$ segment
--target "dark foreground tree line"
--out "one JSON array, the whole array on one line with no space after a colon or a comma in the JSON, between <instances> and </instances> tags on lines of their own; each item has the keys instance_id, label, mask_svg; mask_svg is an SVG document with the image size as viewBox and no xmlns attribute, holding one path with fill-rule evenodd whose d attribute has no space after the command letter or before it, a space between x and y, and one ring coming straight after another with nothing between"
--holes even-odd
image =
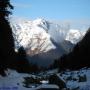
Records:
<instances>
[{"instance_id":1,"label":"dark foreground tree line","mask_svg":"<svg viewBox=\"0 0 90 90\"><path fill-rule=\"evenodd\" d=\"M90 67L90 27L87 31L87 32L81 41L77 43L73 49L69 54L65 55L64 55L60 58L56 60L55 61L53 65L56 69L58 66L59 70L60 71L68 69L73 70L74 70L86 67L88 67L86 68Z\"/></svg>"}]
</instances>

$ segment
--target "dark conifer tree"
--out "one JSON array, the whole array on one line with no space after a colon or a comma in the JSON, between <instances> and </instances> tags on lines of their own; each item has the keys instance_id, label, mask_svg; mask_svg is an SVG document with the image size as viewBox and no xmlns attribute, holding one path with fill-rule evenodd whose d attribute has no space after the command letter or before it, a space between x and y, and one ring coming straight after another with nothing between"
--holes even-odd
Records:
<instances>
[{"instance_id":1,"label":"dark conifer tree","mask_svg":"<svg viewBox=\"0 0 90 90\"><path fill-rule=\"evenodd\" d=\"M14 66L14 70L15 68L18 72L23 73L29 73L30 71L30 64L26 57L26 53L23 47L21 47L18 49L16 61Z\"/></svg>"},{"instance_id":2,"label":"dark conifer tree","mask_svg":"<svg viewBox=\"0 0 90 90\"><path fill-rule=\"evenodd\" d=\"M12 29L11 28L8 20L9 16L9 14L11 14L10 8L11 9L13 9L13 7L10 3L10 0L0 0L0 68L2 68L2 71L0 71L1 73L3 70L4 69L8 68L6 67L11 67L13 62L15 58L14 55L15 57L14 46L14 41L12 33Z\"/></svg>"}]
</instances>

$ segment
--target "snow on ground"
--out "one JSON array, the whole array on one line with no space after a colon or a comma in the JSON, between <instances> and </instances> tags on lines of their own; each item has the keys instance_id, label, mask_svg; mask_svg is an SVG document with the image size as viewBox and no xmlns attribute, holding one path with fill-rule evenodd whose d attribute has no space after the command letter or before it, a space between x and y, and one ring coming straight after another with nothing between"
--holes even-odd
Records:
<instances>
[{"instance_id":1,"label":"snow on ground","mask_svg":"<svg viewBox=\"0 0 90 90\"><path fill-rule=\"evenodd\" d=\"M42 84L38 84L37 88L36 86L35 88L34 84L31 84L31 87L26 88L25 86L24 88L24 82L23 84L24 78L25 77L34 77L32 78L44 77L45 75L46 72L46 75L48 76L52 74L52 73L55 74L59 75L61 80L61 77L65 82L68 89L69 87L69 90L90 90L90 69L84 69L86 68L76 71L66 71L62 73L58 73L56 69L54 70L49 71L45 72L43 76L43 74L39 75L41 74L36 75L34 74L29 74L19 73L13 70L9 70L8 68L8 71L6 71L7 76L3 77L0 75L0 90L34 90L38 89L42 87L44 88L47 87L45 88L49 87L47 88L56 87L54 88L58 87L57 85L53 85L52 83L50 86L48 79L47 81L43 80L42 81L41 80Z\"/></svg>"},{"instance_id":2,"label":"snow on ground","mask_svg":"<svg viewBox=\"0 0 90 90\"><path fill-rule=\"evenodd\" d=\"M34 90L32 89L23 87L23 82L22 84L23 80L23 77L28 76L28 74L20 74L13 70L9 70L5 73L7 73L7 76L5 77L0 76L0 90Z\"/></svg>"},{"instance_id":3,"label":"snow on ground","mask_svg":"<svg viewBox=\"0 0 90 90\"><path fill-rule=\"evenodd\" d=\"M66 82L67 88L69 88L71 90L90 90L90 69L82 69L78 71L69 71L65 72L62 74L60 74L61 78L62 76L63 78Z\"/></svg>"},{"instance_id":4,"label":"snow on ground","mask_svg":"<svg viewBox=\"0 0 90 90\"><path fill-rule=\"evenodd\" d=\"M38 76L33 74L29 74L19 73L13 70L9 70L9 68L6 72L7 75L4 77L3 78L0 74L0 90L36 90L42 88L54 88L58 89L59 87L57 85L49 84L48 85L49 81L47 80L48 81L44 80L43 80L39 82L43 84L37 84L37 87L36 85L35 87L36 84L30 84L29 87L25 87L24 83L23 83L25 79L23 78L27 77L31 78L29 77L38 78Z\"/></svg>"},{"instance_id":5,"label":"snow on ground","mask_svg":"<svg viewBox=\"0 0 90 90\"><path fill-rule=\"evenodd\" d=\"M41 85L35 89L45 88L46 89L51 88L49 89L54 89L57 90L55 89L59 90L59 87L58 86L53 84L52 85L48 85L42 84L44 85Z\"/></svg>"}]
</instances>

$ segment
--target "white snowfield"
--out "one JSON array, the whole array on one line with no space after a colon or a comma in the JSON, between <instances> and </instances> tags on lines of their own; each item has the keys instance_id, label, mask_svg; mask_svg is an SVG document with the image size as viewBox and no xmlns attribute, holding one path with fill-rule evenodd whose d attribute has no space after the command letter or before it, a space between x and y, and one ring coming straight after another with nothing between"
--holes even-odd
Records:
<instances>
[{"instance_id":1,"label":"white snowfield","mask_svg":"<svg viewBox=\"0 0 90 90\"><path fill-rule=\"evenodd\" d=\"M31 88L27 88L23 86L24 77L30 77L30 76L34 77L37 75L28 74L24 74L23 72L22 74L15 72L17 71L11 70L7 69L9 70L7 72L6 70L7 76L4 77L0 76L0 90L36 90L42 88L54 88L58 90L59 87L57 85L51 84L45 83L47 84L42 84L36 87L32 84L32 87ZM62 74L62 76L60 76L60 80L62 77L63 80L67 80L64 82L66 82L67 88L71 88L69 89L72 90L76 88L78 88L75 90L90 90L90 69L82 69L78 71L67 71ZM83 81L77 81L79 80L79 76L82 77L85 75L86 77L87 78ZM46 72L46 75L50 75L49 74L50 71ZM55 74L60 75L60 73L56 73L55 71ZM72 79L68 78L69 77L70 77L71 75ZM40 76L43 77L43 76L44 75Z\"/></svg>"}]
</instances>

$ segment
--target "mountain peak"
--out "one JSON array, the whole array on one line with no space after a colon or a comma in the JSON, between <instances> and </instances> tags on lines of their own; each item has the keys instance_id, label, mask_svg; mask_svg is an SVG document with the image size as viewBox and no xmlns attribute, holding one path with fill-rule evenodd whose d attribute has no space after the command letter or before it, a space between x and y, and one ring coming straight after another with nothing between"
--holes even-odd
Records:
<instances>
[{"instance_id":1,"label":"mountain peak","mask_svg":"<svg viewBox=\"0 0 90 90\"><path fill-rule=\"evenodd\" d=\"M66 39L67 41L71 41L71 43L75 44L81 40L84 35L80 30L74 29L70 29L68 33L67 34Z\"/></svg>"},{"instance_id":2,"label":"mountain peak","mask_svg":"<svg viewBox=\"0 0 90 90\"><path fill-rule=\"evenodd\" d=\"M39 18L33 21L33 25L36 26L40 27L46 30L48 29L48 23L45 19Z\"/></svg>"}]
</instances>

